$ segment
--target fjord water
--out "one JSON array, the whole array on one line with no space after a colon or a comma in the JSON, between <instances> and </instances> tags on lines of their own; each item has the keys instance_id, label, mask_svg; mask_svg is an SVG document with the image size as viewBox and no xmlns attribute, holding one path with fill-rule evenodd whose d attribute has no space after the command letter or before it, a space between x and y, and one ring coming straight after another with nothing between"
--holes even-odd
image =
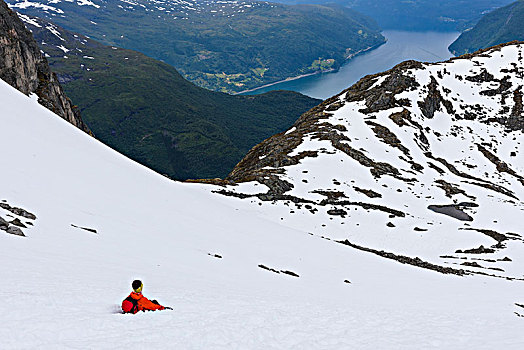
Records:
<instances>
[{"instance_id":1,"label":"fjord water","mask_svg":"<svg viewBox=\"0 0 524 350\"><path fill-rule=\"evenodd\" d=\"M461 34L457 32L425 32L395 31L391 30L381 33L388 39L385 44L376 49L358 56L350 60L335 73L327 73L305 77L295 80L280 83L253 91L246 94L258 94L274 90L287 90L296 91L315 98L326 99L347 88L366 75L381 72L389 69L403 61L412 59L427 62L435 62L445 60L453 55L446 49Z\"/></svg>"}]
</instances>

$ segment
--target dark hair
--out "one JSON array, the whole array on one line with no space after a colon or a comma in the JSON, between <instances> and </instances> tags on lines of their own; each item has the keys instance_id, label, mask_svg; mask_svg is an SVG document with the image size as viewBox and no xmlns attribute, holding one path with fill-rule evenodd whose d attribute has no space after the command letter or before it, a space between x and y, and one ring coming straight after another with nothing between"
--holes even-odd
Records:
<instances>
[{"instance_id":1,"label":"dark hair","mask_svg":"<svg viewBox=\"0 0 524 350\"><path fill-rule=\"evenodd\" d=\"M139 280L134 280L132 283L132 288L135 290L139 288L142 284L143 283Z\"/></svg>"}]
</instances>

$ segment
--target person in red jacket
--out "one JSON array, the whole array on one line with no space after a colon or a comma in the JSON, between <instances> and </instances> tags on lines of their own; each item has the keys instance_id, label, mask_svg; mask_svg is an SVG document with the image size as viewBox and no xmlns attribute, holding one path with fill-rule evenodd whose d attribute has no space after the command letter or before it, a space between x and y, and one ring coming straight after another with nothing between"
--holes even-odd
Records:
<instances>
[{"instance_id":1,"label":"person in red jacket","mask_svg":"<svg viewBox=\"0 0 524 350\"><path fill-rule=\"evenodd\" d=\"M168 309L173 309L169 307L165 307L161 305L155 300L151 301L142 295L143 283L139 280L135 280L132 284L133 291L122 303L122 309L123 313L131 313L135 314L139 311L152 311Z\"/></svg>"}]
</instances>

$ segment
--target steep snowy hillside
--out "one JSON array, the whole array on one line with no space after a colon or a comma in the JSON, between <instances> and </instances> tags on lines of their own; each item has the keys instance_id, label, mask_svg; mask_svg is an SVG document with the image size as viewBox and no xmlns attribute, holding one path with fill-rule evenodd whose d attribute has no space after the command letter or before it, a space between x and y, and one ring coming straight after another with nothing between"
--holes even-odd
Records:
<instances>
[{"instance_id":1,"label":"steep snowy hillside","mask_svg":"<svg viewBox=\"0 0 524 350\"><path fill-rule=\"evenodd\" d=\"M2 267L2 348L108 348L339 349L412 349L491 348L521 349L524 343L521 330L524 299L522 228L522 187L518 177L522 170L522 156L515 147L522 139L522 131L508 130L496 122L485 124L471 119L452 119L432 97L427 100L435 112L432 119L422 118L414 102L429 82L436 75L430 96L471 103L466 97L499 85L454 78L484 67L496 78L497 68L486 53L470 61L463 59L437 65L410 64L360 82L369 86L356 99L357 85L301 119L281 140L273 154L261 152L259 158L273 160L262 166L273 181L243 183L227 188L246 196L271 190L269 194L241 199L215 193L221 187L173 182L129 160L81 132L0 80L0 152L3 165L0 174L0 214L11 232L21 224L24 237L0 231L0 263ZM175 309L132 316L117 313L119 303L129 292L129 283L137 277L145 281L145 294ZM426 210L427 204L450 204L444 189L455 199L478 204L467 227L462 221ZM503 64L518 63L519 44L488 53ZM512 102L518 74L508 72L506 106L518 113L519 102ZM461 158L468 138L474 147L484 137L484 152L473 149L466 163L477 168L450 163ZM397 103L411 113L392 119L403 126L389 123L387 105ZM515 174L498 172L483 153L499 156ZM398 135L397 148L381 142L372 129L380 129L384 140L393 140L389 132L365 121L382 125ZM477 248L479 244L497 251L480 255L454 253L454 249ZM424 268L424 259L464 274L444 274ZM474 99L496 110L499 96L481 96ZM419 88L403 92L390 76L402 81L421 84ZM399 89L375 99L367 94L381 86ZM320 205L321 198L329 198L324 203L338 202L342 192L353 203ZM505 269L501 271L454 264L463 262ZM382 250L405 256L399 264ZM280 194L277 185L293 184L292 190ZM455 87L452 93L437 93L444 84ZM290 150L289 156L275 157L278 149ZM450 125L465 128L468 132L446 130ZM465 273L484 272L505 278ZM452 254L459 259L437 257L441 254ZM366 108L376 110L368 114L356 110ZM480 232L458 228L497 230ZM439 189L433 178L444 180ZM390 221L397 227L387 228L385 222ZM412 231L415 226L429 231ZM278 200L288 194L290 201Z\"/></svg>"}]
</instances>

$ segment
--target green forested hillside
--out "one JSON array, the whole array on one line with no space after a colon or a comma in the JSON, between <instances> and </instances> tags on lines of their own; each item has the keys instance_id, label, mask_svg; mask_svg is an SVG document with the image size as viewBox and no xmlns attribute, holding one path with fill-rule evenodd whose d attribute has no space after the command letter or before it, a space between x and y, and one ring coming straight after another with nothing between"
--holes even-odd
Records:
<instances>
[{"instance_id":1,"label":"green forested hillside","mask_svg":"<svg viewBox=\"0 0 524 350\"><path fill-rule=\"evenodd\" d=\"M515 40L524 40L524 0L520 0L487 14L477 23L475 27L461 34L459 38L449 46L450 51L456 55L474 52L476 50Z\"/></svg>"},{"instance_id":2,"label":"green forested hillside","mask_svg":"<svg viewBox=\"0 0 524 350\"><path fill-rule=\"evenodd\" d=\"M275 0L279 2L291 4L295 3L317 3L322 4L334 2L351 8L375 19L383 29L410 30L419 31L424 30L439 31L462 30L469 27L478 21L483 14L496 8L509 4L513 0L397 0L285 0Z\"/></svg>"},{"instance_id":3,"label":"green forested hillside","mask_svg":"<svg viewBox=\"0 0 524 350\"><path fill-rule=\"evenodd\" d=\"M29 3L22 0L8 0L17 11L49 20L69 30L86 35L103 43L135 50L172 65L186 78L200 86L223 92L238 92L294 76L318 71L320 66L326 69L336 69L351 55L361 50L382 44L384 39L374 21L362 15L336 7L315 5L300 5L292 6L263 2L241 1L159 1L145 0L124 1L116 0L93 0L81 7L75 2L51 0L35 0Z\"/></svg>"},{"instance_id":4,"label":"green forested hillside","mask_svg":"<svg viewBox=\"0 0 524 350\"><path fill-rule=\"evenodd\" d=\"M28 24L41 48L45 53L53 70L57 73L67 94L80 109L83 117L97 138L118 151L159 172L176 179L224 177L247 152L250 148L264 139L289 127L301 114L321 101L293 92L274 92L257 96L233 96L200 88L184 79L172 66L150 58L138 52L104 45L81 36L72 34L56 26L33 19L40 27Z\"/></svg>"}]
</instances>

